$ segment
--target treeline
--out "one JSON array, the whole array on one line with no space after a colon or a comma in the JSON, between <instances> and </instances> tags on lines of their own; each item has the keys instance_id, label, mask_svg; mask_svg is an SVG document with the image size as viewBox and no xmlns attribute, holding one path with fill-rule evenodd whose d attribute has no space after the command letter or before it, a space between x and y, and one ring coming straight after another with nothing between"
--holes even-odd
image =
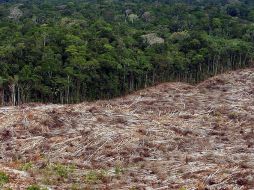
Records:
<instances>
[{"instance_id":1,"label":"treeline","mask_svg":"<svg viewBox=\"0 0 254 190\"><path fill-rule=\"evenodd\" d=\"M11 1L0 4L0 105L16 105L29 102L75 103L82 101L114 97L161 82L170 81L183 81L194 83L216 74L229 70L246 67L252 64L254 55L254 6L252 1L227 1L223 0L207 1L181 0L183 1L143 0L107 1L101 0L93 1L85 0L73 1L61 0L47 1L34 0L30 1Z\"/></svg>"}]
</instances>

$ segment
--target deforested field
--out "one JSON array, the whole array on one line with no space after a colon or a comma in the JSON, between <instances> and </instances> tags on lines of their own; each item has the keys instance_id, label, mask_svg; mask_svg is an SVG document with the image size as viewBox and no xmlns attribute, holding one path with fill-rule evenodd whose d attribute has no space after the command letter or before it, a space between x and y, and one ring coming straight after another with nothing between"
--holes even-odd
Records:
<instances>
[{"instance_id":1,"label":"deforested field","mask_svg":"<svg viewBox=\"0 0 254 190\"><path fill-rule=\"evenodd\" d=\"M254 68L231 72L211 78L195 86L183 83L164 83L117 99L77 104L73 105L33 104L24 105L19 107L6 107L0 108L0 189L24 190L28 188L47 189L57 190L100 189L124 189L165 190L176 189L221 190L254 189Z\"/></svg>"}]
</instances>

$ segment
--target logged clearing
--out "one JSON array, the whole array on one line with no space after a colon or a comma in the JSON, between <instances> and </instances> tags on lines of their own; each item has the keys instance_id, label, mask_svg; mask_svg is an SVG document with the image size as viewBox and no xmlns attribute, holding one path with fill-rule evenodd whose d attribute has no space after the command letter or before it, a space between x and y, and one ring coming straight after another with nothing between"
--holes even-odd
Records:
<instances>
[{"instance_id":1,"label":"logged clearing","mask_svg":"<svg viewBox=\"0 0 254 190\"><path fill-rule=\"evenodd\" d=\"M94 189L142 189L146 190L189 189L219 189L223 190L244 189L254 189L254 69L247 69L227 73L207 80L195 86L182 83L166 83L140 91L128 96L107 101L101 101L71 105L48 105L32 104L19 107L5 107L0 109L0 170L9 176L8 182L3 183L3 187L10 187L15 190L25 189L32 184L36 184L47 189L57 190Z\"/></svg>"}]
</instances>

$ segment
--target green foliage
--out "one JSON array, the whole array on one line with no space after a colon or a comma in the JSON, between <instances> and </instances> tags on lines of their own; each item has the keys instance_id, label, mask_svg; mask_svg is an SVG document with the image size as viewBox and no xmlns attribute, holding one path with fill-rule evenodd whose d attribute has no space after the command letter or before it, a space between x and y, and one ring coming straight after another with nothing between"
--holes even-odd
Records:
<instances>
[{"instance_id":1,"label":"green foliage","mask_svg":"<svg viewBox=\"0 0 254 190\"><path fill-rule=\"evenodd\" d=\"M5 173L1 171L0 172L0 187L9 182L9 176Z\"/></svg>"},{"instance_id":2,"label":"green foliage","mask_svg":"<svg viewBox=\"0 0 254 190\"><path fill-rule=\"evenodd\" d=\"M28 189L25 190L47 190L47 188L43 188L38 185L32 185L26 188Z\"/></svg>"},{"instance_id":3,"label":"green foliage","mask_svg":"<svg viewBox=\"0 0 254 190\"><path fill-rule=\"evenodd\" d=\"M27 190L40 190L40 187L36 185L32 185L28 187Z\"/></svg>"},{"instance_id":4,"label":"green foliage","mask_svg":"<svg viewBox=\"0 0 254 190\"><path fill-rule=\"evenodd\" d=\"M42 174L43 184L54 185L59 184L57 183L61 182L72 179L73 175L73 173L76 168L74 165L66 165L59 163L49 163L46 167L40 170L41 174Z\"/></svg>"},{"instance_id":5,"label":"green foliage","mask_svg":"<svg viewBox=\"0 0 254 190\"><path fill-rule=\"evenodd\" d=\"M29 162L24 164L23 164L20 169L24 171L28 171L28 170L32 169L33 165L31 162Z\"/></svg>"},{"instance_id":6,"label":"green foliage","mask_svg":"<svg viewBox=\"0 0 254 190\"><path fill-rule=\"evenodd\" d=\"M86 174L84 178L86 183L91 184L95 184L107 177L107 172L103 170L99 171L90 171Z\"/></svg>"},{"instance_id":7,"label":"green foliage","mask_svg":"<svg viewBox=\"0 0 254 190\"><path fill-rule=\"evenodd\" d=\"M118 176L122 174L124 171L121 167L117 166L118 167L115 167L114 173Z\"/></svg>"},{"instance_id":8,"label":"green foliage","mask_svg":"<svg viewBox=\"0 0 254 190\"><path fill-rule=\"evenodd\" d=\"M63 178L67 178L70 173L72 173L75 168L74 166L68 166L70 165L66 166L61 164L56 164L52 166L52 168L58 176Z\"/></svg>"},{"instance_id":9,"label":"green foliage","mask_svg":"<svg viewBox=\"0 0 254 190\"><path fill-rule=\"evenodd\" d=\"M72 184L71 189L72 190L80 190L81 189L80 185L76 184Z\"/></svg>"},{"instance_id":10,"label":"green foliage","mask_svg":"<svg viewBox=\"0 0 254 190\"><path fill-rule=\"evenodd\" d=\"M227 1L222 0L192 1L181 0L177 1L148 1L144 0L136 1L129 0L125 1L79 1L75 0L71 2L65 0L43 1L35 0L22 2L22 6L18 7L22 14L10 17L10 8L18 4L18 0L8 1L0 3L0 104L18 104L32 101L37 102L71 103L102 98L110 98L128 93L135 90L160 82L175 80L190 82L197 82L215 74L228 70L246 67L253 63L254 51L254 3L249 0ZM149 40L144 40L144 36L149 37Z\"/></svg>"}]
</instances>

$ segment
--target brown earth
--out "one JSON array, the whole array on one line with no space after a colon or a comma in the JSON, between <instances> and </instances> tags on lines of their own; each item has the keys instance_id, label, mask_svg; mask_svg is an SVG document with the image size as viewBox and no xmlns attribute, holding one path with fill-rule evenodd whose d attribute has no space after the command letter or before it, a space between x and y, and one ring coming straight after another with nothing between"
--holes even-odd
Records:
<instances>
[{"instance_id":1,"label":"brown earth","mask_svg":"<svg viewBox=\"0 0 254 190\"><path fill-rule=\"evenodd\" d=\"M254 189L254 69L247 69L228 73L214 77L196 86L180 83L166 83L140 91L128 96L107 101L101 101L71 105L48 105L32 104L19 107L5 107L0 109L0 170L9 175L9 183L5 184L2 189L9 187L16 190L25 189L32 184L37 184L48 189L60 190L91 189L143 189L147 190L186 189L214 189L219 190Z\"/></svg>"}]
</instances>

